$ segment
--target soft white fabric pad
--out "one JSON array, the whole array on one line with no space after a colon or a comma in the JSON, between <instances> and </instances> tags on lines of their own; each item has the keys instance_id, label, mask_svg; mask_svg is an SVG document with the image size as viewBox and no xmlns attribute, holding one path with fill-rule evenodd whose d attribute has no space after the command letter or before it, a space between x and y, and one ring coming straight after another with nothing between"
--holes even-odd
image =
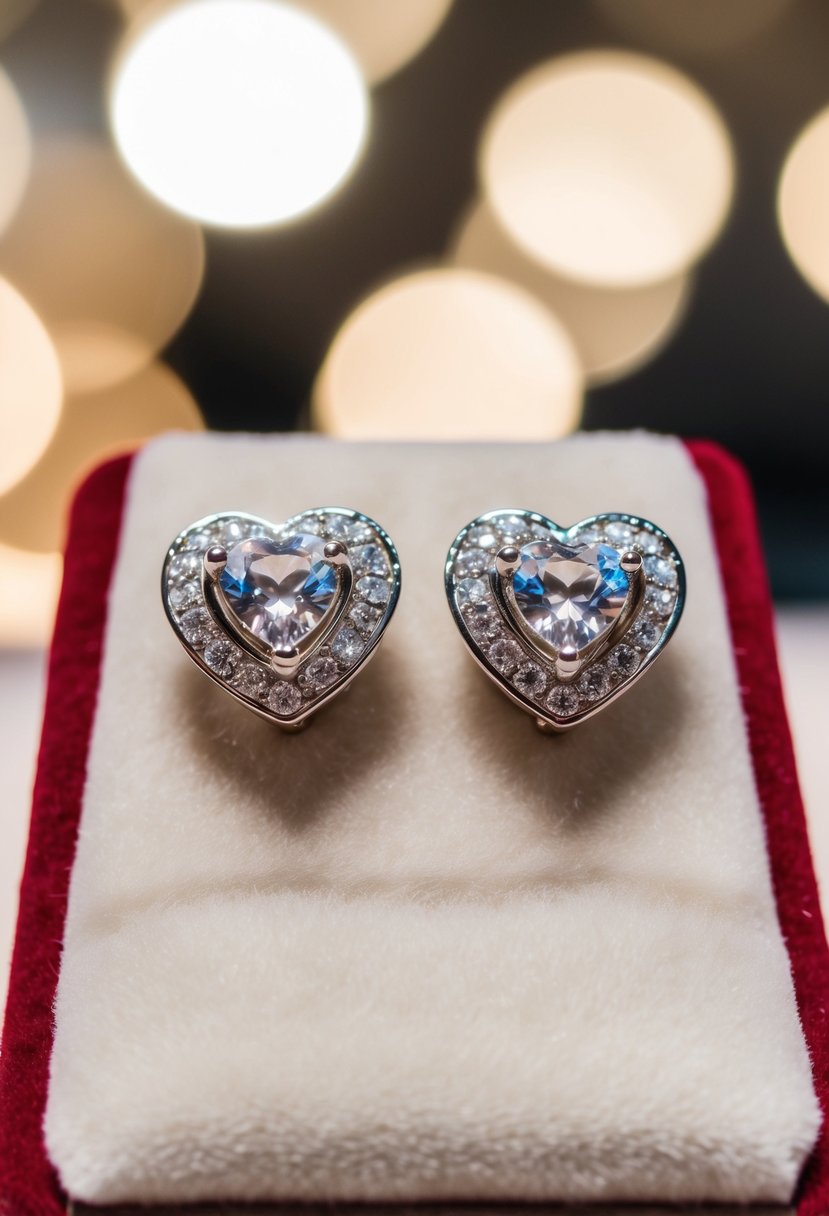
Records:
<instances>
[{"instance_id":1,"label":"soft white fabric pad","mask_svg":"<svg viewBox=\"0 0 829 1216\"><path fill-rule=\"evenodd\" d=\"M46 1126L49 1150L69 1194L95 1202L278 1198L788 1201L818 1126L818 1112L773 901L763 834L702 485L680 443L646 436L580 436L552 446L349 445L314 438L170 436L146 448L134 467L111 600L100 694L66 932ZM567 736L546 738L481 675L456 633L443 595L442 570L448 542L473 515L497 506L538 509L566 525L594 512L621 510L650 517L673 537L688 564L689 600L675 638L652 672L615 706ZM377 659L301 736L282 735L214 686L183 656L163 614L157 581L166 546L178 530L211 510L242 509L276 520L320 504L355 507L377 517L398 543L403 569L403 598Z\"/></svg>"}]
</instances>

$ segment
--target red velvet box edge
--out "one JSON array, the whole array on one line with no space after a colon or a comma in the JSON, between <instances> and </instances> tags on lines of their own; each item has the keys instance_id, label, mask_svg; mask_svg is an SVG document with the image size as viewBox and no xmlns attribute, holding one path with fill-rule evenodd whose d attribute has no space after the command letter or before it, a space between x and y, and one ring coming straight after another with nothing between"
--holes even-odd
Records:
<instances>
[{"instance_id":1,"label":"red velvet box edge","mask_svg":"<svg viewBox=\"0 0 829 1216\"><path fill-rule=\"evenodd\" d=\"M77 764L77 755L87 757L97 697L110 581L117 551L131 456L108 462L93 472L78 492L71 513L64 576L49 663L45 713L34 791L28 850L20 890L20 905L0 1057L0 1208L11 1216L55 1216L66 1211L66 1201L45 1151L42 1128L52 1037L52 1010L60 961L61 941L86 768ZM720 562L757 785L765 821L778 915L791 960L798 1006L812 1061L815 1085L824 1115L829 1108L829 958L776 656L773 614L750 483L742 466L722 448L704 441L689 441L687 449L705 483ZM816 1147L802 1174L797 1197L797 1216L822 1216L829 1211L829 1129L825 1120ZM94 532L97 545L89 546L85 539ZM740 579L728 577L738 566Z\"/></svg>"}]
</instances>

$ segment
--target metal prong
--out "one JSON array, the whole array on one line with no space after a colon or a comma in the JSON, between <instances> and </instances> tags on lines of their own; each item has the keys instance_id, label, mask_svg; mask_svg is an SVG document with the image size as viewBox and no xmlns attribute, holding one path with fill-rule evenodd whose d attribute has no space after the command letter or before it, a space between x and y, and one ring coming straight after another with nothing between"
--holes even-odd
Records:
<instances>
[{"instance_id":1,"label":"metal prong","mask_svg":"<svg viewBox=\"0 0 829 1216\"><path fill-rule=\"evenodd\" d=\"M582 664L577 652L574 648L566 647L561 650L556 658L556 673L560 681L566 682L573 679L578 672Z\"/></svg>"},{"instance_id":2,"label":"metal prong","mask_svg":"<svg viewBox=\"0 0 829 1216\"><path fill-rule=\"evenodd\" d=\"M520 554L517 548L513 546L505 546L497 554L495 560L495 567L499 576L505 577L514 572L518 567L520 563Z\"/></svg>"},{"instance_id":3,"label":"metal prong","mask_svg":"<svg viewBox=\"0 0 829 1216\"><path fill-rule=\"evenodd\" d=\"M634 574L640 570L642 566L642 557L640 553L634 550L627 550L621 554L620 562L620 566L623 571L628 574Z\"/></svg>"},{"instance_id":4,"label":"metal prong","mask_svg":"<svg viewBox=\"0 0 829 1216\"><path fill-rule=\"evenodd\" d=\"M227 561L227 553L225 549L219 546L213 546L206 551L203 558L203 564L206 575L212 580L216 580L221 573L225 566Z\"/></svg>"},{"instance_id":5,"label":"metal prong","mask_svg":"<svg viewBox=\"0 0 829 1216\"><path fill-rule=\"evenodd\" d=\"M556 733L555 727L548 721L538 716L534 721L539 732L546 735L551 735Z\"/></svg>"},{"instance_id":6,"label":"metal prong","mask_svg":"<svg viewBox=\"0 0 829 1216\"><path fill-rule=\"evenodd\" d=\"M348 563L348 551L346 546L340 541L331 541L325 544L323 552L325 558L327 562L336 567L342 566Z\"/></svg>"},{"instance_id":7,"label":"metal prong","mask_svg":"<svg viewBox=\"0 0 829 1216\"><path fill-rule=\"evenodd\" d=\"M278 649L274 649L271 655L271 665L276 672L281 675L291 674L297 666L301 657L297 648L286 646Z\"/></svg>"}]
</instances>

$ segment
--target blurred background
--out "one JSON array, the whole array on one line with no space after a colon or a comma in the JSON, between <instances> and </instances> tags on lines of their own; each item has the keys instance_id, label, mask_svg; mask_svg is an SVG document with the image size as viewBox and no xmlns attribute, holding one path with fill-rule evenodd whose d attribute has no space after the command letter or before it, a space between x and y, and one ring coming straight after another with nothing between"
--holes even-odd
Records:
<instances>
[{"instance_id":1,"label":"blurred background","mask_svg":"<svg viewBox=\"0 0 829 1216\"><path fill-rule=\"evenodd\" d=\"M817 806L829 772L822 737L822 688L829 676L829 5L819 0L76 0L0 0L0 704L6 797L0 821L0 998L3 990L41 706L44 659L59 581L67 505L79 480L99 460L169 428L269 431L314 428L340 437L550 439L583 429L644 427L719 440L743 459L754 478L778 614L783 666L816 851L829 890L829 831Z\"/></svg>"}]
</instances>

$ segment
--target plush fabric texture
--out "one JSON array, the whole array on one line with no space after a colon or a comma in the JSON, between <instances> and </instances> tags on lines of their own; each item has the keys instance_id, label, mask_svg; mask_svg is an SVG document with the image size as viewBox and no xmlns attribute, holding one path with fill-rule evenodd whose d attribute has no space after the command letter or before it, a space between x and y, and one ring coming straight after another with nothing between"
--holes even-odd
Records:
<instances>
[{"instance_id":1,"label":"plush fabric texture","mask_svg":"<svg viewBox=\"0 0 829 1216\"><path fill-rule=\"evenodd\" d=\"M819 1117L771 889L760 815L701 483L680 443L643 437L581 437L552 447L352 447L310 439L277 440L171 437L146 449L135 465L113 587L100 692L67 919L46 1127L50 1153L70 1194L95 1202L230 1199L486 1199L788 1201L817 1132ZM565 523L598 510L624 509L656 519L684 552L691 589L685 617L665 658L622 702L570 737L545 739L482 678L460 645L441 594L443 551L461 523L494 504L539 507ZM166 544L179 528L210 510L239 507L276 519L324 500L366 509L389 528L402 554L405 593L382 652L352 690L300 737L280 736L212 686L180 654L158 604L157 572Z\"/></svg>"}]
</instances>

